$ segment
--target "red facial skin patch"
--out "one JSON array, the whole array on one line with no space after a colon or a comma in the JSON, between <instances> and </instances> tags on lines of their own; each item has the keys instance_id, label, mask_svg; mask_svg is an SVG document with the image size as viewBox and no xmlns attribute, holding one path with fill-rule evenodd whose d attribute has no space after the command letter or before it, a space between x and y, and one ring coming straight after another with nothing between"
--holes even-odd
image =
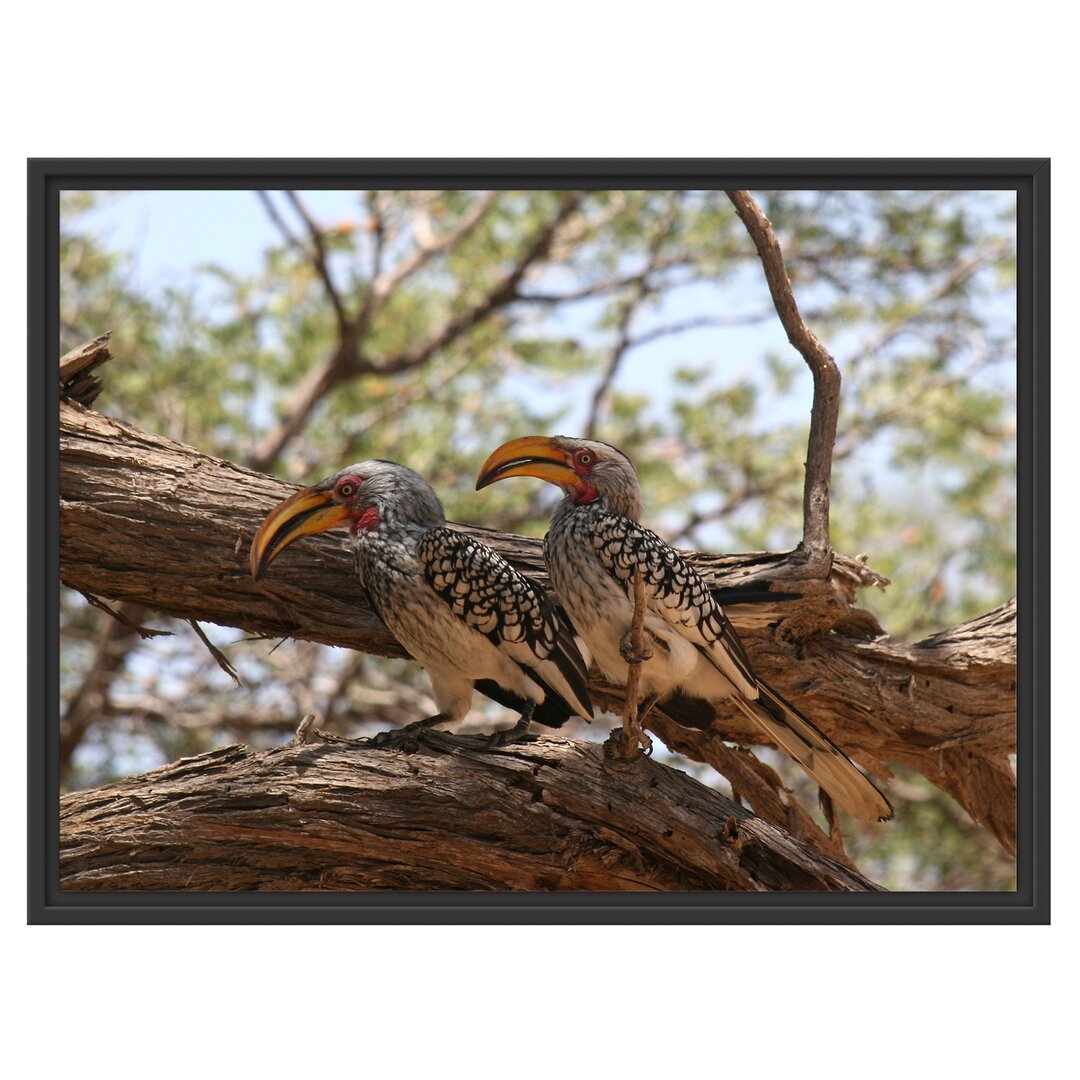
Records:
<instances>
[{"instance_id":1,"label":"red facial skin patch","mask_svg":"<svg viewBox=\"0 0 1080 1080\"><path fill-rule=\"evenodd\" d=\"M354 522L349 531L354 534L359 532L373 529L378 525L379 521L378 509L374 506L368 506Z\"/></svg>"}]
</instances>

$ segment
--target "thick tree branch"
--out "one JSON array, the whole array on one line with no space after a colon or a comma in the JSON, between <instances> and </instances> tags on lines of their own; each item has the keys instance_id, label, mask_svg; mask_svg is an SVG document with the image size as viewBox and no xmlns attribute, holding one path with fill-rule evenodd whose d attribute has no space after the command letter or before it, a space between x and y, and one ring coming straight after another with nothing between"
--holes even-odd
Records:
<instances>
[{"instance_id":1,"label":"thick tree branch","mask_svg":"<svg viewBox=\"0 0 1080 1080\"><path fill-rule=\"evenodd\" d=\"M247 549L263 516L295 488L68 403L61 403L61 576L66 585L99 595L139 603L181 618L195 618L274 637L291 636L383 655L404 655L395 640L362 600L349 555L339 539L319 536L285 550L264 582L254 583L247 568ZM980 621L914 647L864 639L879 630L869 615L851 607L857 588L882 582L860 561L836 555L829 579L816 577L797 556L779 554L697 555L690 560L711 583L727 586L766 582L801 593L799 600L728 607L757 669L862 764L881 777L889 761L907 762L953 795L975 819L988 824L1011 851L1015 836L1015 783L1007 757L1015 751L1015 608L1010 604ZM540 541L470 529L524 571L545 580ZM722 768L722 762L694 732L674 733L655 712L646 725L680 751ZM745 744L761 739L735 711L723 719L725 736ZM623 696L594 677L591 684L598 703L619 710Z\"/></svg>"},{"instance_id":2,"label":"thick tree branch","mask_svg":"<svg viewBox=\"0 0 1080 1080\"><path fill-rule=\"evenodd\" d=\"M790 342L801 354L812 373L814 387L807 455L804 494L804 528L802 546L809 564L826 570L831 553L829 526L829 492L833 447L835 442L840 402L841 376L833 358L804 322L795 300L779 243L768 219L748 191L728 190L727 194L755 244L762 263L775 308Z\"/></svg>"},{"instance_id":3,"label":"thick tree branch","mask_svg":"<svg viewBox=\"0 0 1080 1080\"><path fill-rule=\"evenodd\" d=\"M409 889L663 891L699 889L873 891L877 887L852 870L808 848L681 772L641 759L629 765L606 760L599 746L543 737L503 751L400 754L330 744L293 746L257 754L235 745L102 788L61 798L60 881L65 890L138 889L169 890L347 891Z\"/></svg>"}]
</instances>

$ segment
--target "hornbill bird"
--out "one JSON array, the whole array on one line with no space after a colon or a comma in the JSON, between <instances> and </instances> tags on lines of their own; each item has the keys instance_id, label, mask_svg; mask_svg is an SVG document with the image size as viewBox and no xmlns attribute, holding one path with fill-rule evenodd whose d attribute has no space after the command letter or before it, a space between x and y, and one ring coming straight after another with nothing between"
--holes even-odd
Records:
<instances>
[{"instance_id":1,"label":"hornbill bird","mask_svg":"<svg viewBox=\"0 0 1080 1080\"><path fill-rule=\"evenodd\" d=\"M346 525L355 545L355 563L366 598L410 656L427 668L439 712L404 728L381 733L373 741L378 746L414 746L423 730L436 724L461 721L470 709L474 688L521 715L517 725L486 738L486 745L500 746L524 737L531 721L558 728L573 714L592 719L592 708L586 682L587 663L579 651L571 627L550 596L483 543L447 527L442 504L431 487L414 471L393 462L371 460L357 463L283 501L265 517L250 549L250 570L257 581L283 549L301 537Z\"/></svg>"},{"instance_id":2,"label":"hornbill bird","mask_svg":"<svg viewBox=\"0 0 1080 1080\"><path fill-rule=\"evenodd\" d=\"M618 449L598 441L560 437L530 436L509 441L491 454L478 476L477 490L508 477L533 476L560 487L566 495L553 512L543 551L553 591L606 677L618 686L626 683L628 634L633 618L634 578L641 574L646 598L645 630L654 655L641 666L641 718L658 702L671 719L690 727L710 728L719 701L730 700L780 747L798 762L839 805L863 820L885 820L894 814L890 803L827 736L753 672L741 640L705 582L680 554L638 522L644 509L637 474L630 460Z\"/></svg>"}]
</instances>

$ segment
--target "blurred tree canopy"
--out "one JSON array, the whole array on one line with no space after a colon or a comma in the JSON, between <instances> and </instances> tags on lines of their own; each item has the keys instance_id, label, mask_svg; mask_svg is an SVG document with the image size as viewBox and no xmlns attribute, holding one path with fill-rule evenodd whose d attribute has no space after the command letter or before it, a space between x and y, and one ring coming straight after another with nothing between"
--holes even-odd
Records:
<instances>
[{"instance_id":1,"label":"blurred tree canopy","mask_svg":"<svg viewBox=\"0 0 1080 1080\"><path fill-rule=\"evenodd\" d=\"M811 379L778 323L753 245L722 192L374 191L357 193L355 218L317 221L303 193L254 192L274 232L256 273L205 265L180 284L153 290L138 284L136 252L112 250L93 230L93 210L124 194L67 193L61 205L61 351L111 329L115 354L97 408L195 447L300 482L311 482L363 457L400 459L428 478L444 499L449 518L534 535L545 532L550 496L531 485L497 485L477 495L472 488L478 465L499 442L528 432L588 433L626 449L639 466L650 523L675 544L707 550L789 549L799 538ZM778 235L802 314L835 357L845 379L832 482L832 539L838 552L863 553L893 584L863 601L895 638L914 641L1002 603L1015 590L1015 200L1011 192L787 191L756 194ZM188 625L148 616L172 635L145 641L65 589L61 613L62 769L65 788L86 787L237 738L259 747L280 742L307 710L347 734L417 718L427 687L414 666L289 640L279 647L214 631L244 680L238 689L217 669ZM1013 862L951 800L914 772L898 771L898 820L886 828L851 829L850 852L865 872L891 889L1015 888ZM772 754L769 759L796 789L805 779Z\"/></svg>"}]
</instances>

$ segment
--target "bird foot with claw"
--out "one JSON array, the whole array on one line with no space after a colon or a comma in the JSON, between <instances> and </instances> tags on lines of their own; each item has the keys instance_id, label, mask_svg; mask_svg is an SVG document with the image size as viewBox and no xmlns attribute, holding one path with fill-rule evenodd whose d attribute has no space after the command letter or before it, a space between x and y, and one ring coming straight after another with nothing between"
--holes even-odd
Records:
<instances>
[{"instance_id":1,"label":"bird foot with claw","mask_svg":"<svg viewBox=\"0 0 1080 1080\"><path fill-rule=\"evenodd\" d=\"M399 750L408 754L414 753L418 751L422 737L426 733L424 728L414 728L409 727L381 732L370 738L367 743L370 748L377 749Z\"/></svg>"},{"instance_id":2,"label":"bird foot with claw","mask_svg":"<svg viewBox=\"0 0 1080 1080\"><path fill-rule=\"evenodd\" d=\"M630 761L640 756L651 757L653 749L653 742L643 729L636 732L629 732L625 726L613 728L604 746L605 756Z\"/></svg>"},{"instance_id":3,"label":"bird foot with claw","mask_svg":"<svg viewBox=\"0 0 1080 1080\"><path fill-rule=\"evenodd\" d=\"M434 736L446 736L446 733L434 731L432 726L447 718L437 715L409 724L402 728L383 731L365 741L365 745L374 749L396 749L408 754L417 752L422 742L429 741L435 744Z\"/></svg>"},{"instance_id":4,"label":"bird foot with claw","mask_svg":"<svg viewBox=\"0 0 1080 1080\"><path fill-rule=\"evenodd\" d=\"M643 635L640 652L635 647L632 638L632 630L622 636L619 647L620 653L626 664L640 664L652 658L654 651L650 639L651 635L647 629Z\"/></svg>"},{"instance_id":5,"label":"bird foot with claw","mask_svg":"<svg viewBox=\"0 0 1080 1080\"><path fill-rule=\"evenodd\" d=\"M483 742L484 747L490 749L503 747L521 742L528 738L527 732L523 732L519 734L514 734L511 728L506 730L495 732L488 736L484 737Z\"/></svg>"}]
</instances>

